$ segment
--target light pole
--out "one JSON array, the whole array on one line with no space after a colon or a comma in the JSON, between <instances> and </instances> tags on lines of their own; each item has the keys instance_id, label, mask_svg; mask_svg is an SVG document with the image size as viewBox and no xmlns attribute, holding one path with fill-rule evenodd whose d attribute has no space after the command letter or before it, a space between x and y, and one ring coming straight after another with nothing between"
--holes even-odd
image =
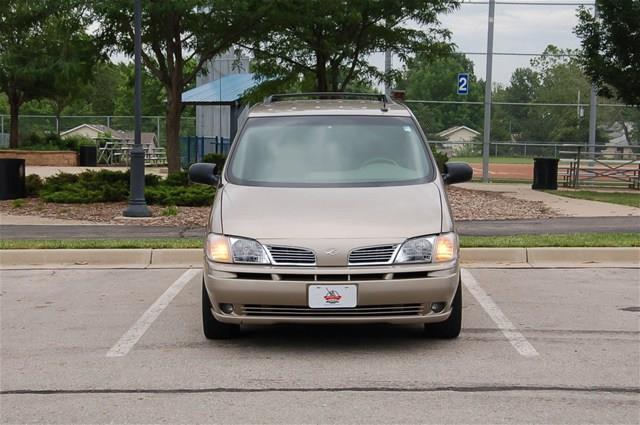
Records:
<instances>
[{"instance_id":1,"label":"light pole","mask_svg":"<svg viewBox=\"0 0 640 425\"><path fill-rule=\"evenodd\" d=\"M483 169L482 182L489 182L489 165L490 143L491 126L492 84L492 70L494 27L495 5L495 0L489 0L488 36L487 41L486 70L485 92L484 99L484 123L483 146Z\"/></svg>"},{"instance_id":2,"label":"light pole","mask_svg":"<svg viewBox=\"0 0 640 425\"><path fill-rule=\"evenodd\" d=\"M135 0L134 21L134 51L135 73L134 102L135 130L134 128L134 144L130 152L130 195L127 208L123 211L123 215L127 217L147 217L151 216L151 212L147 206L144 194L145 172L144 166L145 153L141 143L141 32L141 0Z\"/></svg>"}]
</instances>

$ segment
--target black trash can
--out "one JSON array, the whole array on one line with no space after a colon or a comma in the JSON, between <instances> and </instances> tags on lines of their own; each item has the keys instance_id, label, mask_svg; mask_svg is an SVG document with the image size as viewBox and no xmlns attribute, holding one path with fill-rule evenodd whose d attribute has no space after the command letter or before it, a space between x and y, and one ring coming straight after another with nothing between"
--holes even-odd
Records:
<instances>
[{"instance_id":1,"label":"black trash can","mask_svg":"<svg viewBox=\"0 0 640 425\"><path fill-rule=\"evenodd\" d=\"M14 199L26 197L25 176L25 159L0 159L0 200Z\"/></svg>"},{"instance_id":2,"label":"black trash can","mask_svg":"<svg viewBox=\"0 0 640 425\"><path fill-rule=\"evenodd\" d=\"M534 158L533 184L531 189L542 190L557 190L558 185L557 184L558 164L559 160L556 158Z\"/></svg>"},{"instance_id":3,"label":"black trash can","mask_svg":"<svg viewBox=\"0 0 640 425\"><path fill-rule=\"evenodd\" d=\"M86 145L88 146L79 146L79 165L84 166L95 167L97 164L97 150L96 146L92 146Z\"/></svg>"}]
</instances>

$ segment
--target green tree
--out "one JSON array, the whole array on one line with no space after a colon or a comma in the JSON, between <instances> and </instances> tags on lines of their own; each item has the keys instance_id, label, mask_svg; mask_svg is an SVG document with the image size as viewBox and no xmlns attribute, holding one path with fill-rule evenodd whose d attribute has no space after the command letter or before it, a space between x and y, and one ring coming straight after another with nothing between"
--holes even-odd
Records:
<instances>
[{"instance_id":1,"label":"green tree","mask_svg":"<svg viewBox=\"0 0 640 425\"><path fill-rule=\"evenodd\" d=\"M582 50L580 60L585 72L598 87L600 95L611 98L620 98L626 103L640 107L640 0L597 0L598 18L583 6L578 13L579 22L574 31L581 40Z\"/></svg>"},{"instance_id":2,"label":"green tree","mask_svg":"<svg viewBox=\"0 0 640 425\"><path fill-rule=\"evenodd\" d=\"M253 41L241 45L253 51L255 57L254 72L270 79L273 87L277 81L286 87L297 81L313 80L315 91L343 91L352 83L389 80L399 77L398 72L387 75L368 63L368 56L375 52L390 50L403 61L411 55L420 52L449 51L451 46L447 42L451 33L439 27L438 14L448 12L456 8L459 2L455 0L355 0L351 1L333 0L309 0L301 1L279 0L262 1L254 0L255 5L268 4L266 15L255 28L259 35L250 34ZM403 25L410 21L420 28L418 29ZM268 30L268 36L259 36Z\"/></svg>"},{"instance_id":3,"label":"green tree","mask_svg":"<svg viewBox=\"0 0 640 425\"><path fill-rule=\"evenodd\" d=\"M475 102L482 101L484 96L484 82L478 81L474 73L473 62L462 54L453 54L442 57L434 57L427 54L420 54L413 58L408 60L404 74L399 86L406 90L407 99L418 100L452 101ZM475 130L482 130L483 110L481 105L469 104L417 104L411 103L411 108L425 130L433 134L453 126L465 125ZM457 74L462 72L469 73L469 95L457 95Z\"/></svg>"},{"instance_id":4,"label":"green tree","mask_svg":"<svg viewBox=\"0 0 640 425\"><path fill-rule=\"evenodd\" d=\"M44 37L48 19L57 12L53 1L7 0L0 9L0 87L7 96L10 116L10 134L9 145L13 148L18 147L19 141L18 119L20 108L24 102L42 96L47 88L51 63L48 59L50 52L47 48L47 41Z\"/></svg>"},{"instance_id":5,"label":"green tree","mask_svg":"<svg viewBox=\"0 0 640 425\"><path fill-rule=\"evenodd\" d=\"M10 133L10 146L16 148L19 143L19 130L18 123L20 108L26 101L48 98L52 100L55 106L55 112L58 116L64 107L79 97L83 85L90 79L98 51L91 38L85 31L87 20L86 9L79 0L45 0L36 2L27 0L10 0L0 10L0 86L7 96L11 116Z\"/></svg>"},{"instance_id":6,"label":"green tree","mask_svg":"<svg viewBox=\"0 0 640 425\"><path fill-rule=\"evenodd\" d=\"M75 4L70 2L68 7L64 13L55 14L46 21L43 36L49 42L47 47L50 52L50 79L43 94L53 103L55 114L58 119L65 108L74 102L88 97L89 84L93 77L95 65L101 58L100 52L93 38L86 33L86 27L90 22L85 7L78 2Z\"/></svg>"},{"instance_id":7,"label":"green tree","mask_svg":"<svg viewBox=\"0 0 640 425\"><path fill-rule=\"evenodd\" d=\"M247 0L150 0L143 2L142 19L142 58L145 68L163 85L166 96L166 106L165 110L168 166L170 172L180 171L180 120L183 109L181 93L194 82L197 74L202 71L206 62L218 54L227 51L233 44L241 39L246 31L260 18L259 5L257 9L250 9ZM105 46L111 51L119 51L133 56L133 39L134 35L133 16L133 0L93 0L93 9L101 25L99 36Z\"/></svg>"}]
</instances>

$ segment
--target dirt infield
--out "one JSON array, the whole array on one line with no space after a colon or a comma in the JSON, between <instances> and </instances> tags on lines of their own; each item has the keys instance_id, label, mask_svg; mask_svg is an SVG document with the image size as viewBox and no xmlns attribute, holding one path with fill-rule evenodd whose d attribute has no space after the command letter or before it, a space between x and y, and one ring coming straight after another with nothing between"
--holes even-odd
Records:
<instances>
[{"instance_id":1,"label":"dirt infield","mask_svg":"<svg viewBox=\"0 0 640 425\"><path fill-rule=\"evenodd\" d=\"M533 164L519 164L489 163L489 175L490 179L503 179L526 180L533 180ZM482 163L471 163L474 173L474 177L478 178L482 176Z\"/></svg>"}]
</instances>

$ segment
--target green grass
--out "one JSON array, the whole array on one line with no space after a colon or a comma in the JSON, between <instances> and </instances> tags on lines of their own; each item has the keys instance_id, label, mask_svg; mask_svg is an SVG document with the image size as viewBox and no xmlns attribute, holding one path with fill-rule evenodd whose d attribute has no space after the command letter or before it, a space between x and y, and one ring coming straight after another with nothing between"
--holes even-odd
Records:
<instances>
[{"instance_id":1,"label":"green grass","mask_svg":"<svg viewBox=\"0 0 640 425\"><path fill-rule=\"evenodd\" d=\"M572 198L589 200L598 201L629 206L636 207L640 207L640 193L618 192L609 192L591 191L582 190L578 191L548 191L548 193L555 195Z\"/></svg>"},{"instance_id":2,"label":"green grass","mask_svg":"<svg viewBox=\"0 0 640 425\"><path fill-rule=\"evenodd\" d=\"M0 240L0 249L119 249L152 248L158 249L165 248L202 248L204 242L200 239L193 239L178 238L174 239L125 239L103 240L84 240L80 239L70 240Z\"/></svg>"},{"instance_id":3,"label":"green grass","mask_svg":"<svg viewBox=\"0 0 640 425\"><path fill-rule=\"evenodd\" d=\"M511 164L533 164L533 159L526 157L495 157L491 156L489 160L490 163ZM482 156L475 157L459 156L449 158L450 161L471 163L478 164L482 163Z\"/></svg>"},{"instance_id":4,"label":"green grass","mask_svg":"<svg viewBox=\"0 0 640 425\"><path fill-rule=\"evenodd\" d=\"M640 233L577 233L579 234L492 236L461 236L461 246L465 248L472 247L640 247ZM202 248L202 239L185 239L176 239L82 240L0 240L0 249L116 249L153 248L157 249L166 248Z\"/></svg>"},{"instance_id":5,"label":"green grass","mask_svg":"<svg viewBox=\"0 0 640 425\"><path fill-rule=\"evenodd\" d=\"M576 233L574 234L551 234L529 235L499 236L461 236L461 247L473 247L640 247L640 233Z\"/></svg>"}]
</instances>

